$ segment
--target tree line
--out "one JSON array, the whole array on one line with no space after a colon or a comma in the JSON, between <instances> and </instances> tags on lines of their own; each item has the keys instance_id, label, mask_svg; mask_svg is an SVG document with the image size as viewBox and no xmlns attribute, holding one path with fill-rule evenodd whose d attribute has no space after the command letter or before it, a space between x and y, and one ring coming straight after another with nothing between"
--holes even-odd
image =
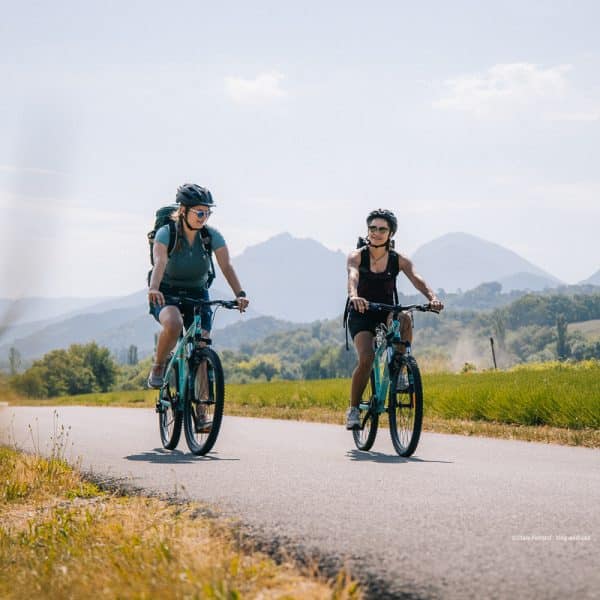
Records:
<instances>
[{"instance_id":1,"label":"tree line","mask_svg":"<svg viewBox=\"0 0 600 600\"><path fill-rule=\"evenodd\" d=\"M85 345L74 344L67 349L53 350L34 362L24 373L13 375L11 382L12 386L19 392L27 396L43 398L57 396L109 391L115 383L118 372L118 368L109 350L93 342Z\"/></svg>"},{"instance_id":2,"label":"tree line","mask_svg":"<svg viewBox=\"0 0 600 600\"><path fill-rule=\"evenodd\" d=\"M426 314L415 314L415 352L420 360L429 356L445 359L449 369L449 357L456 342L466 332L481 345L481 352L489 352L489 337L493 337L505 358L504 365L528 361L600 359L600 341L588 341L582 334L569 329L569 323L600 319L600 293L585 295L525 295L507 306L486 312L448 310L437 316ZM350 377L356 358L351 342L349 352L345 347L344 332L340 318L320 321L291 330L274 333L254 343L243 343L237 351L223 350L221 354L227 380L233 382L280 379L310 379ZM21 363L17 352L9 353L13 388L27 396L48 397L144 387L150 358L138 364L137 348L132 346L119 357L120 366L108 349L91 343L84 345L73 345L65 350L54 350L35 362L23 374L16 374Z\"/></svg>"}]
</instances>

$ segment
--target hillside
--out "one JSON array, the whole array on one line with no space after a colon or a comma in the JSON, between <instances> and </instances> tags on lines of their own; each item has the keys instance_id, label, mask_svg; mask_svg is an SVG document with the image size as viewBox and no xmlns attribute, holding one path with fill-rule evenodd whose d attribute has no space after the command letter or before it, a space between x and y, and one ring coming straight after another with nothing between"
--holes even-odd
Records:
<instances>
[{"instance_id":1,"label":"hillside","mask_svg":"<svg viewBox=\"0 0 600 600\"><path fill-rule=\"evenodd\" d=\"M288 234L282 234L249 248L233 261L251 300L250 310L242 317L233 311L220 311L215 323L214 337L222 348L238 348L241 344L252 343L273 332L290 330L292 325L339 317L343 310L346 291L346 257L341 251L333 252L315 240L295 238ZM548 286L557 285L558 280L505 248L465 234L449 234L427 244L414 253L416 267L434 288L445 288L443 297L448 308L483 311L505 306L531 290L547 289L539 294L549 294ZM94 340L105 345L118 354L132 344L137 345L141 358L152 351L155 325L147 313L146 289L123 297L106 299L87 299L91 306L81 307L77 298L71 304L62 299L57 300L65 314L36 322L23 322L22 318L0 329L0 361L5 361L11 346L17 347L25 361L40 356L49 349L65 347L71 343L85 343ZM399 281L403 302L421 302L424 298L402 277ZM553 293L569 295L580 293L592 293L598 289L590 285L553 287ZM221 277L211 289L211 296L229 298L231 294ZM40 306L38 298L28 304L24 299L14 307ZM456 286L468 291L458 294L449 292ZM218 332L235 323L240 325L222 332ZM478 282L469 288L469 280ZM58 306L49 300L48 306Z\"/></svg>"},{"instance_id":2,"label":"hillside","mask_svg":"<svg viewBox=\"0 0 600 600\"><path fill-rule=\"evenodd\" d=\"M582 286L586 284L600 286L600 268L599 270L595 272L595 273L585 280L581 282Z\"/></svg>"},{"instance_id":3,"label":"hillside","mask_svg":"<svg viewBox=\"0 0 600 600\"><path fill-rule=\"evenodd\" d=\"M74 343L87 343L93 341L108 348L118 355L132 344L138 346L138 355L142 358L150 354L154 346L154 333L159 330L158 324L148 313L146 290L122 298L100 303L91 308L89 313L75 314L61 320L52 320L35 324L26 323L6 330L4 336L0 337L0 359L7 357L10 347L16 347L24 360L34 359L53 349L66 347ZM219 309L215 322L216 327L223 328L230 324L248 320L259 315L254 311L250 310L241 317L238 311ZM213 297L230 298L231 294L226 294L216 288L212 292Z\"/></svg>"},{"instance_id":4,"label":"hillside","mask_svg":"<svg viewBox=\"0 0 600 600\"><path fill-rule=\"evenodd\" d=\"M272 317L259 317L251 319L237 322L215 330L212 336L213 342L218 349L238 349L242 346L250 343L254 343L272 334L285 331L289 331L298 328L299 324L286 321L279 320Z\"/></svg>"},{"instance_id":5,"label":"hillside","mask_svg":"<svg viewBox=\"0 0 600 600\"><path fill-rule=\"evenodd\" d=\"M289 233L283 233L264 242L248 248L232 261L247 291L253 307L259 313L294 322L303 322L332 317L343 311L346 293L346 257L341 251L333 252L315 240L294 238Z\"/></svg>"},{"instance_id":6,"label":"hillside","mask_svg":"<svg viewBox=\"0 0 600 600\"><path fill-rule=\"evenodd\" d=\"M440 237L420 247L411 258L418 273L435 289L442 288L447 291L466 290L471 289L485 281L500 281L505 292L514 289L526 289L537 290L546 287L555 287L561 284L560 280L524 259L514 252L499 245L465 233L451 233ZM413 286L405 279L401 279L400 290L406 293Z\"/></svg>"},{"instance_id":7,"label":"hillside","mask_svg":"<svg viewBox=\"0 0 600 600\"><path fill-rule=\"evenodd\" d=\"M61 298L26 297L16 299L0 298L0 327L13 326L38 321L46 321L59 317L64 317L76 311L83 310L109 299L65 297Z\"/></svg>"}]
</instances>

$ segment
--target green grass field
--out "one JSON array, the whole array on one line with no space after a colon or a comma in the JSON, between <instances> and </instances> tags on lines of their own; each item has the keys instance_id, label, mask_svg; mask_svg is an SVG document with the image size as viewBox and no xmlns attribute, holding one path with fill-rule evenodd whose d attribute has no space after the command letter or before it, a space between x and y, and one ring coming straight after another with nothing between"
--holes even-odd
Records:
<instances>
[{"instance_id":1,"label":"green grass field","mask_svg":"<svg viewBox=\"0 0 600 600\"><path fill-rule=\"evenodd\" d=\"M573 364L550 363L516 368L509 371L490 371L478 373L450 374L424 374L423 379L425 394L425 420L436 419L478 421L530 426L547 426L577 430L584 429L600 430L600 361L587 361ZM226 385L226 413L281 418L301 418L331 422L342 422L343 413L348 403L349 379L332 380L288 381ZM141 406L153 406L157 392L146 390L63 397L44 401L14 400L10 403L59 405L63 404Z\"/></svg>"}]
</instances>

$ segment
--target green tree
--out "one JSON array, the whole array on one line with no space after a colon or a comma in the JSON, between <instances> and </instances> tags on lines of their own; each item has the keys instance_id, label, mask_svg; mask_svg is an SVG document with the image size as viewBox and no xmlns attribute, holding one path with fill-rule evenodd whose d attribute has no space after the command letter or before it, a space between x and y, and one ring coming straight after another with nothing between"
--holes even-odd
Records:
<instances>
[{"instance_id":1,"label":"green tree","mask_svg":"<svg viewBox=\"0 0 600 600\"><path fill-rule=\"evenodd\" d=\"M53 397L68 394L80 394L98 391L106 391L116 382L117 368L107 349L100 347L95 343L85 345L72 345L67 349L53 350L34 362L31 368L21 375L15 378L13 384L21 392L29 395Z\"/></svg>"},{"instance_id":2,"label":"green tree","mask_svg":"<svg viewBox=\"0 0 600 600\"><path fill-rule=\"evenodd\" d=\"M16 375L21 367L21 355L18 349L12 346L9 350L9 363L10 375Z\"/></svg>"},{"instance_id":3,"label":"green tree","mask_svg":"<svg viewBox=\"0 0 600 600\"><path fill-rule=\"evenodd\" d=\"M138 362L138 349L136 345L130 345L128 351L127 364L130 365L136 365Z\"/></svg>"},{"instance_id":4,"label":"green tree","mask_svg":"<svg viewBox=\"0 0 600 600\"><path fill-rule=\"evenodd\" d=\"M19 392L29 397L44 398L48 396L48 390L46 382L46 371L44 367L40 366L30 367L25 373L13 377L12 382L12 386Z\"/></svg>"},{"instance_id":5,"label":"green tree","mask_svg":"<svg viewBox=\"0 0 600 600\"><path fill-rule=\"evenodd\" d=\"M69 350L76 353L81 353L84 366L90 369L93 374L97 386L101 392L108 391L115 382L117 374L117 367L110 354L110 351L106 348L98 346L94 341L84 346L72 345Z\"/></svg>"},{"instance_id":6,"label":"green tree","mask_svg":"<svg viewBox=\"0 0 600 600\"><path fill-rule=\"evenodd\" d=\"M562 314L558 316L556 323L557 333L557 345L556 345L558 360L565 360L569 357L570 353L569 342L568 344L567 333L568 323L565 317Z\"/></svg>"}]
</instances>

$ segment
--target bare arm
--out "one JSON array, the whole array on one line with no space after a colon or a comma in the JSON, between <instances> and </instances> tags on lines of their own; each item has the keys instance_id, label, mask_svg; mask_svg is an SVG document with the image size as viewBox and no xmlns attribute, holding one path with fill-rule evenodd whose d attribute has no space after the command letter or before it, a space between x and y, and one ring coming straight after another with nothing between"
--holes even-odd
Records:
<instances>
[{"instance_id":1,"label":"bare arm","mask_svg":"<svg viewBox=\"0 0 600 600\"><path fill-rule=\"evenodd\" d=\"M214 251L217 262L222 273L237 299L240 310L243 312L250 302L247 298L238 296L242 292L242 288L236 273L231 263L229 252L227 246L223 246Z\"/></svg>"},{"instance_id":2,"label":"bare arm","mask_svg":"<svg viewBox=\"0 0 600 600\"><path fill-rule=\"evenodd\" d=\"M440 302L435 294L421 276L415 272L412 262L407 258L399 254L399 265L400 271L404 272L415 288L423 294L427 298L434 309L439 310L443 310L443 304Z\"/></svg>"},{"instance_id":3,"label":"bare arm","mask_svg":"<svg viewBox=\"0 0 600 600\"><path fill-rule=\"evenodd\" d=\"M348 296L354 309L362 313L368 308L368 301L365 299L358 296L359 271L360 261L360 251L354 251L349 254L347 261L348 282L347 285Z\"/></svg>"},{"instance_id":4,"label":"bare arm","mask_svg":"<svg viewBox=\"0 0 600 600\"><path fill-rule=\"evenodd\" d=\"M154 264L149 285L149 290L148 295L150 302L156 303L162 306L164 303L164 295L159 291L159 287L162 280L168 259L168 250L166 245L156 241L153 245L153 262Z\"/></svg>"}]
</instances>

